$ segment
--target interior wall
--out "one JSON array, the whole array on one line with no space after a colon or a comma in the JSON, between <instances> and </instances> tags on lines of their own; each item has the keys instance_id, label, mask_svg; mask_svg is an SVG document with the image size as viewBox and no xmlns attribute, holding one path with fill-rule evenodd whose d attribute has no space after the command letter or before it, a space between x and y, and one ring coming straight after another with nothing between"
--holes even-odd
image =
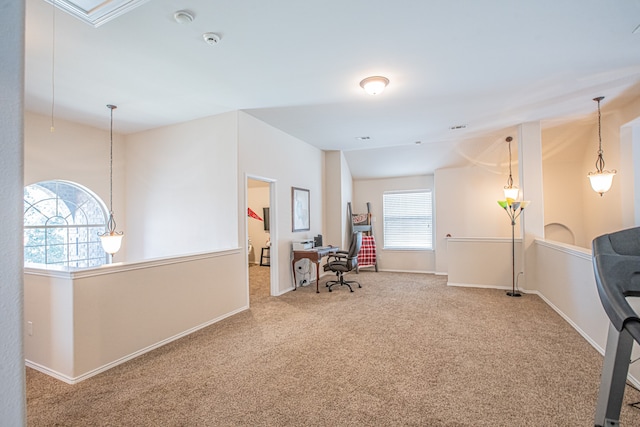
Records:
<instances>
[{"instance_id":1,"label":"interior wall","mask_svg":"<svg viewBox=\"0 0 640 427\"><path fill-rule=\"evenodd\" d=\"M504 199L503 189L508 175L500 174L486 168L478 166L470 167L438 169L435 173L435 199L436 223L434 237L436 248L437 261L436 270L440 273L446 273L448 268L447 235L454 237L511 237L510 219L496 201ZM519 227L516 227L516 238L520 235ZM514 172L514 182L518 182L517 177Z\"/></svg>"},{"instance_id":2,"label":"interior wall","mask_svg":"<svg viewBox=\"0 0 640 427\"><path fill-rule=\"evenodd\" d=\"M237 139L237 114L232 112L133 134L126 136L127 182L127 216L129 231L125 234L129 247L127 260L131 261L209 251L238 248L238 195L237 166L238 162Z\"/></svg>"},{"instance_id":3,"label":"interior wall","mask_svg":"<svg viewBox=\"0 0 640 427\"><path fill-rule=\"evenodd\" d=\"M351 230L350 219L348 215L347 204L348 202L352 202L353 198L353 179L347 162L343 152L340 152L340 165L341 169L340 178L341 209L335 211L338 213L342 213L340 217L341 221L342 238L341 247L348 248L350 243L350 234Z\"/></svg>"},{"instance_id":4,"label":"interior wall","mask_svg":"<svg viewBox=\"0 0 640 427\"><path fill-rule=\"evenodd\" d=\"M545 228L545 238L554 240L554 236L560 237L554 230L559 231L563 225L572 234L570 239L567 232L560 242L588 248L591 242L587 242L584 226L584 216L580 209L583 204L583 191L558 191L560 187L566 188L581 189L587 179L580 161L556 161L552 160L543 161L544 206Z\"/></svg>"},{"instance_id":5,"label":"interior wall","mask_svg":"<svg viewBox=\"0 0 640 427\"><path fill-rule=\"evenodd\" d=\"M2 96L0 98L0 178L2 182L0 189L0 217L2 218L3 234L0 240L0 314L0 385L0 419L4 425L19 426L26 425L25 373L23 347L23 282L22 278L23 258L22 246L23 232L23 160L24 147L23 143L24 79L24 23L25 1L2 2L2 14L0 14L0 55L2 59L0 70L0 84Z\"/></svg>"},{"instance_id":6,"label":"interior wall","mask_svg":"<svg viewBox=\"0 0 640 427\"><path fill-rule=\"evenodd\" d=\"M237 186L240 200L245 201L244 175L266 177L275 181L276 191L275 197L271 201L271 207L276 209L277 235L272 231L271 236L272 246L277 245L277 266L273 265L274 258L272 258L272 268L277 268L278 280L277 285L279 294L285 292L293 287L293 282L290 258L292 247L292 241L310 238L322 233L324 207L323 203L324 163L324 152L263 122L244 112L238 112L238 161L239 165L238 173L243 185ZM310 190L310 231L292 232L291 200L292 186ZM246 242L246 236L241 236L240 240Z\"/></svg>"},{"instance_id":7,"label":"interior wall","mask_svg":"<svg viewBox=\"0 0 640 427\"><path fill-rule=\"evenodd\" d=\"M543 141L544 194L545 200L545 224L554 223L565 224L575 234L577 246L590 248L592 240L597 236L622 229L631 225L631 220L635 206L631 201L636 197L634 188L635 172L634 162L628 159L633 156L626 140L624 130L625 125L640 116L640 99L635 95L601 103L602 121L602 143L607 170L615 169L619 172L614 178L611 190L601 196L593 191L587 177L588 172L595 171L598 146L598 135L597 112L582 119L543 129Z\"/></svg>"},{"instance_id":8,"label":"interior wall","mask_svg":"<svg viewBox=\"0 0 640 427\"><path fill-rule=\"evenodd\" d=\"M366 203L371 202L372 220L378 258L378 270L420 272L435 272L435 254L434 250L414 251L385 250L383 234L383 192L389 191L428 189L434 190L434 177L430 175L396 178L357 180L353 180L353 213L366 213Z\"/></svg>"},{"instance_id":9,"label":"interior wall","mask_svg":"<svg viewBox=\"0 0 640 427\"><path fill-rule=\"evenodd\" d=\"M24 183L28 185L47 180L62 180L71 181L86 187L102 199L108 210L109 206L109 167L110 145L109 130L103 130L55 118L55 132L50 132L51 117L28 112L24 112L24 154L25 158ZM115 262L126 260L130 241L130 237L127 229L126 194L125 146L123 137L115 131L117 127L117 115L114 119L113 176L113 208L118 231L126 231L121 250L112 258ZM109 111L105 106L105 125L109 123Z\"/></svg>"},{"instance_id":10,"label":"interior wall","mask_svg":"<svg viewBox=\"0 0 640 427\"><path fill-rule=\"evenodd\" d=\"M349 232L349 226L347 208L347 203L351 202L353 193L351 172L342 151L329 151L325 153L325 202L326 204L324 216L325 220L325 232L323 244L328 245L330 244L344 248L347 248L350 242L348 234Z\"/></svg>"}]
</instances>

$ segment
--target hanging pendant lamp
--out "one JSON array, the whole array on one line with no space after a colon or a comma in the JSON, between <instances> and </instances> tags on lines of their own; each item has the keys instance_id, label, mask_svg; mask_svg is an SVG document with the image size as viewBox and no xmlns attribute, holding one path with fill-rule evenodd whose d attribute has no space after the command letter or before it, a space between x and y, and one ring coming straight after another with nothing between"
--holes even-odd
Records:
<instances>
[{"instance_id":1,"label":"hanging pendant lamp","mask_svg":"<svg viewBox=\"0 0 640 427\"><path fill-rule=\"evenodd\" d=\"M598 133L599 145L598 156L595 165L597 171L588 173L592 189L601 196L611 188L612 184L613 178L617 172L616 170L609 171L604 169L605 165L603 157L601 130L601 120L600 101L605 98L601 96L593 99L598 105Z\"/></svg>"},{"instance_id":2,"label":"hanging pendant lamp","mask_svg":"<svg viewBox=\"0 0 640 427\"><path fill-rule=\"evenodd\" d=\"M110 194L109 217L107 224L107 231L104 233L99 235L101 239L102 246L105 252L109 253L112 257L120 249L124 232L116 232L116 223L113 214L112 204L113 184L113 110L118 107L110 104L106 107L110 109L111 118L110 125L110 164L109 168L110 172Z\"/></svg>"},{"instance_id":3,"label":"hanging pendant lamp","mask_svg":"<svg viewBox=\"0 0 640 427\"><path fill-rule=\"evenodd\" d=\"M513 185L512 170L511 144L511 142L513 139L510 135L506 138L506 142L508 142L509 154L509 174L507 184L504 188L504 193L505 199L510 199L517 200L519 195L519 191L518 187Z\"/></svg>"}]
</instances>

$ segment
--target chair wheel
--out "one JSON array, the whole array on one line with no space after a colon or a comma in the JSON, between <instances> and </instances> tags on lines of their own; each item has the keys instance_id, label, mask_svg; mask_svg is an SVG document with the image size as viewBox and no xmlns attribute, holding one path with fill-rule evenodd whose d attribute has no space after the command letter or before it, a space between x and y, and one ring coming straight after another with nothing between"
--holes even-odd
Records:
<instances>
[{"instance_id":1,"label":"chair wheel","mask_svg":"<svg viewBox=\"0 0 640 427\"><path fill-rule=\"evenodd\" d=\"M332 290L333 289L329 288L329 292L332 292Z\"/></svg>"}]
</instances>

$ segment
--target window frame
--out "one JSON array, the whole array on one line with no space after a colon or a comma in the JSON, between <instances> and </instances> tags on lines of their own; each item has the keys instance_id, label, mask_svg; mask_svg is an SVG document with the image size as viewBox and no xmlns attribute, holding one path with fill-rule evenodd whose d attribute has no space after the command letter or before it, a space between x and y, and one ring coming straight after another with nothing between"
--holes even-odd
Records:
<instances>
[{"instance_id":1,"label":"window frame","mask_svg":"<svg viewBox=\"0 0 640 427\"><path fill-rule=\"evenodd\" d=\"M110 256L103 249L98 235L107 229L108 210L104 201L89 189L77 183L64 180L46 180L24 186L23 219L24 237L24 265L41 265L47 267L54 266L68 268L94 268L111 262ZM40 220L34 219L32 215L41 216Z\"/></svg>"},{"instance_id":2,"label":"window frame","mask_svg":"<svg viewBox=\"0 0 640 427\"><path fill-rule=\"evenodd\" d=\"M383 198L382 202L383 212L383 250L410 251L434 251L433 234L434 223L433 218L433 193L431 189L415 189L413 190L403 190L387 191L383 192ZM409 195L416 195L423 194L427 197L423 206L425 210L421 215L408 215L402 225L393 224L394 220L393 216L398 216L398 212L389 212L390 208L402 209L415 208L416 204L409 201L400 201L407 206L390 206L391 202L390 198L394 196ZM402 237L402 232L397 232L400 230L414 229L422 227L422 222L427 228L424 239L417 239L413 244ZM400 243L404 239L404 243ZM392 234L396 231L395 235Z\"/></svg>"}]
</instances>

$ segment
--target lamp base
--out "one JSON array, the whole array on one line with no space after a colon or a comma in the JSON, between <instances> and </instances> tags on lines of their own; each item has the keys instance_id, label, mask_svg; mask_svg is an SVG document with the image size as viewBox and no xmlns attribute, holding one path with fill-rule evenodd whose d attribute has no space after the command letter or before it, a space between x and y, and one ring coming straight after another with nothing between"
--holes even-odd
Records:
<instances>
[{"instance_id":1,"label":"lamp base","mask_svg":"<svg viewBox=\"0 0 640 427\"><path fill-rule=\"evenodd\" d=\"M520 297L523 295L517 291L513 292L510 291L506 293L507 296L514 297Z\"/></svg>"}]
</instances>

